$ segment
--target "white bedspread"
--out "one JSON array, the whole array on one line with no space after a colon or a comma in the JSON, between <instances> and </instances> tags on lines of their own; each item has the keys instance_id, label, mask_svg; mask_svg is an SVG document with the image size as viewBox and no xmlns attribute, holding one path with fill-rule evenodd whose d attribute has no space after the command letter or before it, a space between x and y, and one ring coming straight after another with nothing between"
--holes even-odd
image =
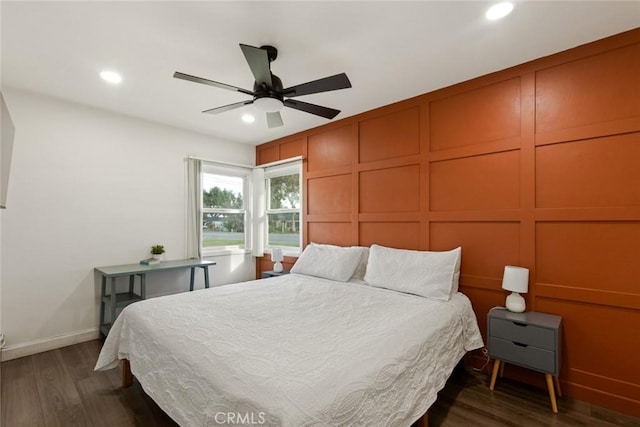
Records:
<instances>
[{"instance_id":1,"label":"white bedspread","mask_svg":"<svg viewBox=\"0 0 640 427\"><path fill-rule=\"evenodd\" d=\"M117 367L119 358L129 358L133 373L146 391L163 410L182 426L207 426L253 424L300 427L309 426L408 426L422 415L434 401L456 364L466 352L484 346L468 297L458 293L447 303L360 284L335 282L323 279L291 274L265 280L248 282L141 301L125 308L113 325L98 359L96 371Z\"/></svg>"}]
</instances>

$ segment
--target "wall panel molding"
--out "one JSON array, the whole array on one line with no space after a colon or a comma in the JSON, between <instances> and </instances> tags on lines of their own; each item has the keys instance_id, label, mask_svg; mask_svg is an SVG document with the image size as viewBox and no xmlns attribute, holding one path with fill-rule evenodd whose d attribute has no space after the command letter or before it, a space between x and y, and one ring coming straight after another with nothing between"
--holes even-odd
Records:
<instances>
[{"instance_id":1,"label":"wall panel molding","mask_svg":"<svg viewBox=\"0 0 640 427\"><path fill-rule=\"evenodd\" d=\"M419 222L421 218L419 212L385 212L381 213L362 213L358 214L357 220L360 222Z\"/></svg>"},{"instance_id":2,"label":"wall panel molding","mask_svg":"<svg viewBox=\"0 0 640 427\"><path fill-rule=\"evenodd\" d=\"M430 211L492 210L520 208L520 154L519 150L498 153L494 153L431 163L429 177L430 183Z\"/></svg>"},{"instance_id":3,"label":"wall panel molding","mask_svg":"<svg viewBox=\"0 0 640 427\"><path fill-rule=\"evenodd\" d=\"M520 77L514 77L447 97L434 99L429 103L430 121L430 151L434 152L442 150L516 137L520 135Z\"/></svg>"},{"instance_id":4,"label":"wall panel molding","mask_svg":"<svg viewBox=\"0 0 640 427\"><path fill-rule=\"evenodd\" d=\"M307 211L308 215L321 214L349 213L353 210L352 201L351 174L345 174L341 175L333 175L322 177L313 178L307 180Z\"/></svg>"},{"instance_id":5,"label":"wall panel molding","mask_svg":"<svg viewBox=\"0 0 640 427\"><path fill-rule=\"evenodd\" d=\"M574 384L578 384L595 390L600 389L617 390L622 396L630 396L629 400L632 402L640 402L640 388L638 385L629 382L595 374L578 369L569 369L566 376L566 381Z\"/></svg>"},{"instance_id":6,"label":"wall panel molding","mask_svg":"<svg viewBox=\"0 0 640 427\"><path fill-rule=\"evenodd\" d=\"M637 326L640 322L640 310L632 310L613 306L547 298L539 298L537 303L541 310L554 314L563 314L563 350L561 372L561 377L584 391L590 388L597 397L599 404L607 404L635 415L640 405L640 370L636 369L637 365L637 355L640 350L640 341L633 338L637 333ZM598 400L604 395L608 395L611 402Z\"/></svg>"},{"instance_id":7,"label":"wall panel molding","mask_svg":"<svg viewBox=\"0 0 640 427\"><path fill-rule=\"evenodd\" d=\"M502 298L504 293L501 287L502 285L502 277L489 277L475 276L466 274L462 274L461 277L460 282L464 287L469 288L489 290L499 294Z\"/></svg>"},{"instance_id":8,"label":"wall panel molding","mask_svg":"<svg viewBox=\"0 0 640 427\"><path fill-rule=\"evenodd\" d=\"M536 72L536 132L596 125L617 120L640 116L640 80L636 71L640 68L640 44L634 44L593 55L561 63Z\"/></svg>"},{"instance_id":9,"label":"wall panel molding","mask_svg":"<svg viewBox=\"0 0 640 427\"><path fill-rule=\"evenodd\" d=\"M618 135L630 133L636 133L640 126L640 119L636 117L622 119L603 123L594 124L566 129L561 129L536 133L535 138L535 144L538 146L568 142L584 140L593 138Z\"/></svg>"},{"instance_id":10,"label":"wall panel molding","mask_svg":"<svg viewBox=\"0 0 640 427\"><path fill-rule=\"evenodd\" d=\"M454 159L498 153L520 149L521 145L520 137L512 137L512 138L480 143L469 146L464 146L432 152L430 158L431 162L435 162Z\"/></svg>"},{"instance_id":11,"label":"wall panel molding","mask_svg":"<svg viewBox=\"0 0 640 427\"><path fill-rule=\"evenodd\" d=\"M351 213L325 213L323 214L307 214L306 219L308 223L320 222L324 223L329 222L351 222Z\"/></svg>"},{"instance_id":12,"label":"wall panel molding","mask_svg":"<svg viewBox=\"0 0 640 427\"><path fill-rule=\"evenodd\" d=\"M256 160L257 164L265 164L273 162L281 159L280 154L279 148L279 144L271 144L268 146L264 146L257 150L256 156Z\"/></svg>"},{"instance_id":13,"label":"wall panel molding","mask_svg":"<svg viewBox=\"0 0 640 427\"><path fill-rule=\"evenodd\" d=\"M486 338L486 314L491 307L504 305L506 293L500 288L504 264L520 265L530 269L530 287L526 297L528 309L563 315L564 346L561 379L567 394L640 417L640 375L635 358L640 351L640 340L630 341L640 327L640 282L635 271L640 252L640 79L640 28L615 36L347 118L256 147L256 157L260 163L301 150L305 157L303 179L306 196L303 218L304 240L345 245L379 244L407 249L442 250L463 246L460 288L471 300L482 332ZM541 382L537 375L521 369L508 369L505 375L534 384Z\"/></svg>"},{"instance_id":14,"label":"wall panel molding","mask_svg":"<svg viewBox=\"0 0 640 427\"><path fill-rule=\"evenodd\" d=\"M359 173L359 190L360 194L359 205L359 213L407 212L418 212L420 207L420 165L405 165L389 168L363 171Z\"/></svg>"},{"instance_id":15,"label":"wall panel molding","mask_svg":"<svg viewBox=\"0 0 640 427\"><path fill-rule=\"evenodd\" d=\"M330 168L320 171L310 171L305 174L305 179L325 178L331 176L344 175L352 173L354 167L350 166L344 166L340 167Z\"/></svg>"},{"instance_id":16,"label":"wall panel molding","mask_svg":"<svg viewBox=\"0 0 640 427\"><path fill-rule=\"evenodd\" d=\"M520 221L521 213L520 209L496 209L494 210L478 210L456 211L431 211L429 217L429 222L438 222L455 221L459 222L474 221Z\"/></svg>"},{"instance_id":17,"label":"wall panel molding","mask_svg":"<svg viewBox=\"0 0 640 427\"><path fill-rule=\"evenodd\" d=\"M536 182L536 208L610 207L640 206L640 176L637 172L640 162L640 133L601 137L567 143L539 146L535 148Z\"/></svg>"},{"instance_id":18,"label":"wall panel molding","mask_svg":"<svg viewBox=\"0 0 640 427\"><path fill-rule=\"evenodd\" d=\"M390 247L400 247L413 250L420 250L420 222L359 222L359 236L360 240L357 244L363 246L369 246L373 244L377 244Z\"/></svg>"},{"instance_id":19,"label":"wall panel molding","mask_svg":"<svg viewBox=\"0 0 640 427\"><path fill-rule=\"evenodd\" d=\"M640 221L640 206L619 207L614 206L610 207L569 208L535 208L535 218L537 222L564 221L610 221L627 222Z\"/></svg>"},{"instance_id":20,"label":"wall panel molding","mask_svg":"<svg viewBox=\"0 0 640 427\"><path fill-rule=\"evenodd\" d=\"M420 128L420 109L418 105L408 109L389 113L386 115L359 121L359 163L365 163L417 154L420 152L419 144ZM393 140L393 144L388 143Z\"/></svg>"},{"instance_id":21,"label":"wall panel molding","mask_svg":"<svg viewBox=\"0 0 640 427\"><path fill-rule=\"evenodd\" d=\"M640 310L640 293L630 293L601 290L572 286L559 285L542 283L536 283L537 294L537 298L541 298L554 299L596 305L600 305L620 308L621 309Z\"/></svg>"},{"instance_id":22,"label":"wall panel molding","mask_svg":"<svg viewBox=\"0 0 640 427\"><path fill-rule=\"evenodd\" d=\"M355 169L359 172L391 168L404 166L415 165L420 165L422 156L418 155L412 155L404 157L396 157L388 159L380 160L374 162L364 163L360 163L355 165Z\"/></svg>"}]
</instances>

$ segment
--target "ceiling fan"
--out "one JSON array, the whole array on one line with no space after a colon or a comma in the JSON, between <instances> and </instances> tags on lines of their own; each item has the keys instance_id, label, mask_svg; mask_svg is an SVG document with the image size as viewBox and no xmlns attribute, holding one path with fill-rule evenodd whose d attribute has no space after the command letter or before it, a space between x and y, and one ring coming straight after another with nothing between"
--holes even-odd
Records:
<instances>
[{"instance_id":1,"label":"ceiling fan","mask_svg":"<svg viewBox=\"0 0 640 427\"><path fill-rule=\"evenodd\" d=\"M240 47L251 70L255 79L253 91L214 81L178 72L174 73L173 77L185 80L243 93L252 96L253 99L239 102L203 111L202 113L217 114L252 104L259 110L266 112L268 127L273 128L283 126L283 121L279 110L285 107L291 108L330 119L334 118L341 111L330 108L295 100L290 98L317 93L343 89L352 87L348 77L343 73L286 88L284 88L280 78L271 72L270 63L277 58L277 49L272 46L262 46L258 48L240 43Z\"/></svg>"}]
</instances>

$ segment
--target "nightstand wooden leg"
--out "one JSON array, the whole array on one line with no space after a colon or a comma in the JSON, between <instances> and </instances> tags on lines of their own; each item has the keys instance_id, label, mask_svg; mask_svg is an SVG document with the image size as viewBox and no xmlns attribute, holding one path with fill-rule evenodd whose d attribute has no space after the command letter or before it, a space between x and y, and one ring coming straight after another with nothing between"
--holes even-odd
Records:
<instances>
[{"instance_id":1,"label":"nightstand wooden leg","mask_svg":"<svg viewBox=\"0 0 640 427\"><path fill-rule=\"evenodd\" d=\"M554 376L554 381L556 386L557 392L558 397L562 397L561 386L560 388L559 378L558 376Z\"/></svg>"},{"instance_id":2,"label":"nightstand wooden leg","mask_svg":"<svg viewBox=\"0 0 640 427\"><path fill-rule=\"evenodd\" d=\"M556 400L553 381L552 379L552 375L550 374L545 374L547 386L549 393L550 400L551 402L552 410L554 413L558 413L557 405Z\"/></svg>"},{"instance_id":3,"label":"nightstand wooden leg","mask_svg":"<svg viewBox=\"0 0 640 427\"><path fill-rule=\"evenodd\" d=\"M502 378L503 378L504 371L505 365L505 364L503 361L500 366L499 377Z\"/></svg>"},{"instance_id":4,"label":"nightstand wooden leg","mask_svg":"<svg viewBox=\"0 0 640 427\"><path fill-rule=\"evenodd\" d=\"M499 369L500 369L501 361L496 359L494 363L490 384L490 390L493 391L495 386L496 379Z\"/></svg>"}]
</instances>

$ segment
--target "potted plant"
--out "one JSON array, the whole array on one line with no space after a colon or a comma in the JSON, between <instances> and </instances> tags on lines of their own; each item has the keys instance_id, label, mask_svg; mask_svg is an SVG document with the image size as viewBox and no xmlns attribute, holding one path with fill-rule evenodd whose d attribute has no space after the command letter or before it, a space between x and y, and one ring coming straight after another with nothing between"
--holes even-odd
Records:
<instances>
[{"instance_id":1,"label":"potted plant","mask_svg":"<svg viewBox=\"0 0 640 427\"><path fill-rule=\"evenodd\" d=\"M152 245L151 250L152 258L158 260L162 260L163 255L165 251L164 246L162 245Z\"/></svg>"}]
</instances>

